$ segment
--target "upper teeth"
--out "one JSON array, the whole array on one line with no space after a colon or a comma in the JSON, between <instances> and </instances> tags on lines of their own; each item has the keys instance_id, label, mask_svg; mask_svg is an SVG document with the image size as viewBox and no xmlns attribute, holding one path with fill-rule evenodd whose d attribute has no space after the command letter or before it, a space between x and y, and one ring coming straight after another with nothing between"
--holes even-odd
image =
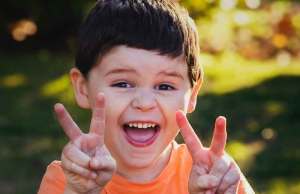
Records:
<instances>
[{"instance_id":1,"label":"upper teeth","mask_svg":"<svg viewBox=\"0 0 300 194\"><path fill-rule=\"evenodd\" d=\"M150 123L129 123L128 125L129 127L144 128L148 128L153 127L151 128L155 127L156 124Z\"/></svg>"}]
</instances>

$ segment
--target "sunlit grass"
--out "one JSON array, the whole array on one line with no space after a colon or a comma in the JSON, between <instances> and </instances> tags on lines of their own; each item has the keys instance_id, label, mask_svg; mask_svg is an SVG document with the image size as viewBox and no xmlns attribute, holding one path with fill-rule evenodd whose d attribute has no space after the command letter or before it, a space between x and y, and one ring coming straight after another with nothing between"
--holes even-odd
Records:
<instances>
[{"instance_id":1,"label":"sunlit grass","mask_svg":"<svg viewBox=\"0 0 300 194\"><path fill-rule=\"evenodd\" d=\"M253 162L255 158L255 156L261 152L265 147L265 143L261 141L259 141L251 143L245 143L238 141L232 141L230 142L229 142L226 149L229 154L236 160L242 170L245 172L251 168L251 165L254 165Z\"/></svg>"},{"instance_id":2,"label":"sunlit grass","mask_svg":"<svg viewBox=\"0 0 300 194\"><path fill-rule=\"evenodd\" d=\"M300 194L300 179L298 180L287 180L283 178L275 178L271 180L267 187L266 192L262 192L262 194Z\"/></svg>"},{"instance_id":3,"label":"sunlit grass","mask_svg":"<svg viewBox=\"0 0 300 194\"><path fill-rule=\"evenodd\" d=\"M195 129L204 129L208 131L213 123L212 117L219 113L228 116L228 139L227 150L237 162L259 193L269 194L282 192L289 193L300 193L300 181L283 173L291 173L289 165L294 165L299 159L294 147L285 152L280 151L282 142L287 146L295 144L295 133L298 125L292 119L298 115L296 96L298 90L294 82L288 80L299 80L281 78L280 75L300 75L300 64L293 59L284 65L275 59L264 61L251 61L232 53L228 52L221 55L212 55L202 54L201 61L205 66L205 80L196 112L202 110L192 124ZM90 115L77 107L74 102L73 91L69 80L67 64L71 64L71 57L63 59L41 51L39 57L33 55L15 58L11 57L4 63L11 62L2 71L0 82L1 89L5 91L0 96L5 106L0 115L0 126L2 133L9 136L8 140L3 137L0 152L0 164L5 167L0 168L1 176L5 177L8 193L33 193L37 188L46 166L50 161L57 159L66 140L61 129L57 123L52 112L53 104L59 101L65 103L73 117L83 130L88 128ZM203 130L199 132L204 144L210 141L210 136L203 134ZM32 177L25 181L24 180L33 170L37 171ZM278 171L276 164L279 160L284 166ZM21 69L21 73L14 73L13 69ZM259 180L261 175L265 176L268 180ZM272 84L264 85L269 78ZM24 192L18 192L17 188L21 188ZM250 96L250 92L255 92L254 96ZM284 82L280 87L276 84ZM274 144L278 147L270 149ZM25 167L20 166L20 160ZM13 170L15 175L10 175ZM262 94L260 91L264 86ZM280 93L284 89L285 93Z\"/></svg>"},{"instance_id":4,"label":"sunlit grass","mask_svg":"<svg viewBox=\"0 0 300 194\"><path fill-rule=\"evenodd\" d=\"M266 80L279 76L286 75L300 75L300 65L296 60L291 62L289 65L281 66L283 65L278 64L276 60L261 61L249 60L243 58L236 54L228 52L219 56L215 56L204 54L202 54L202 63L204 67L205 82L204 85L204 93L223 94L236 91L245 88L252 87L261 83Z\"/></svg>"},{"instance_id":5,"label":"sunlit grass","mask_svg":"<svg viewBox=\"0 0 300 194\"><path fill-rule=\"evenodd\" d=\"M74 102L72 86L68 74L65 74L53 80L49 81L42 86L41 87L40 91L43 96L46 97L57 97L60 101L65 102Z\"/></svg>"}]
</instances>

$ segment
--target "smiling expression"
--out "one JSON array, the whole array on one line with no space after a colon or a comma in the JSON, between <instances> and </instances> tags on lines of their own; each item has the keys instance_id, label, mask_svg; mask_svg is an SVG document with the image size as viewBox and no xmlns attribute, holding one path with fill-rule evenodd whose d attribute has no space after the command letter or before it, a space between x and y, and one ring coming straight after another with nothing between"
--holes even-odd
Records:
<instances>
[{"instance_id":1,"label":"smiling expression","mask_svg":"<svg viewBox=\"0 0 300 194\"><path fill-rule=\"evenodd\" d=\"M158 54L157 52L123 46L117 46L107 53L93 69L89 72L87 82L77 69L70 72L75 91L77 101L80 106L86 108L92 108L98 92L103 92L105 96L106 106L106 116L105 143L113 156L117 160L118 167L137 168L142 168L150 165L159 159L176 136L179 130L175 118L175 112L180 109L190 113L194 107L196 97L198 90L194 92L189 81L187 65L182 56L175 58L171 58L167 56Z\"/></svg>"}]
</instances>

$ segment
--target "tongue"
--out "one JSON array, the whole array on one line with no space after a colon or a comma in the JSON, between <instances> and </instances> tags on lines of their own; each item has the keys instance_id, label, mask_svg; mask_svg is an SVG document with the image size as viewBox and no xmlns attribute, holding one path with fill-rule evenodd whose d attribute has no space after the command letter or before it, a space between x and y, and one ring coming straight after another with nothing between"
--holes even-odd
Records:
<instances>
[{"instance_id":1,"label":"tongue","mask_svg":"<svg viewBox=\"0 0 300 194\"><path fill-rule=\"evenodd\" d=\"M131 128L126 130L128 137L134 141L139 142L145 142L151 139L155 134L155 130L153 129L133 129Z\"/></svg>"}]
</instances>

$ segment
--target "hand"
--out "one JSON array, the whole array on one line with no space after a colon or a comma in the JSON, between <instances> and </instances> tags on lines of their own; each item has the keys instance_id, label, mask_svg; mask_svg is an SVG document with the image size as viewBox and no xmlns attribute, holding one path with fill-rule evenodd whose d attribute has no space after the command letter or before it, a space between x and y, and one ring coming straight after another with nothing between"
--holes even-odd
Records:
<instances>
[{"instance_id":1,"label":"hand","mask_svg":"<svg viewBox=\"0 0 300 194\"><path fill-rule=\"evenodd\" d=\"M192 156L193 164L189 180L189 190L190 194L235 194L237 193L241 177L241 173L238 166L235 163L229 156L225 154L225 147L227 138L226 127L226 121L225 117L218 117L215 122L214 132L211 144L209 148L204 148L200 140L197 136L185 115L182 111L176 111L176 117L177 123L179 127L184 140L191 155Z\"/></svg>"},{"instance_id":2,"label":"hand","mask_svg":"<svg viewBox=\"0 0 300 194\"><path fill-rule=\"evenodd\" d=\"M104 95L100 93L96 96L95 106L93 110L89 133L84 134L73 120L62 104L56 104L54 108L57 118L64 131L71 141L64 147L61 158L62 162L62 166L67 180L67 184L65 192L78 193L99 194L108 181L111 179L112 175L116 168L116 163L104 143L105 123L105 108Z\"/></svg>"}]
</instances>

